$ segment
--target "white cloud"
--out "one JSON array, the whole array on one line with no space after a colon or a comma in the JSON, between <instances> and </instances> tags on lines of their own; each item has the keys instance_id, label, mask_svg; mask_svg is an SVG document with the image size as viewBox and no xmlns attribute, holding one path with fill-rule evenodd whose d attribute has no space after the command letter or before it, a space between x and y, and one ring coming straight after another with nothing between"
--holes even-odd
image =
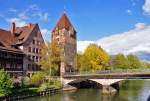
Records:
<instances>
[{"instance_id":1,"label":"white cloud","mask_svg":"<svg viewBox=\"0 0 150 101\"><path fill-rule=\"evenodd\" d=\"M147 27L148 26L144 23L137 23L136 25L135 23L135 28L138 29L143 29Z\"/></svg>"},{"instance_id":2,"label":"white cloud","mask_svg":"<svg viewBox=\"0 0 150 101\"><path fill-rule=\"evenodd\" d=\"M144 13L150 15L150 0L145 0L145 4L143 6Z\"/></svg>"},{"instance_id":3,"label":"white cloud","mask_svg":"<svg viewBox=\"0 0 150 101\"><path fill-rule=\"evenodd\" d=\"M132 15L132 11L129 9L127 10L126 11L128 15Z\"/></svg>"},{"instance_id":4,"label":"white cloud","mask_svg":"<svg viewBox=\"0 0 150 101\"><path fill-rule=\"evenodd\" d=\"M108 52L112 54L122 53L127 54L139 51L148 51L150 48L150 40L149 42L150 36L150 26L145 26L143 27L138 25L141 23L137 23L139 24L136 24L136 28L127 32L121 33L114 35L104 38L98 40L97 43L103 47Z\"/></svg>"},{"instance_id":5,"label":"white cloud","mask_svg":"<svg viewBox=\"0 0 150 101\"><path fill-rule=\"evenodd\" d=\"M43 28L45 29L41 29L41 33L44 34L48 33L49 31L50 30Z\"/></svg>"},{"instance_id":6,"label":"white cloud","mask_svg":"<svg viewBox=\"0 0 150 101\"><path fill-rule=\"evenodd\" d=\"M10 23L15 22L17 27L22 27L26 25L27 23L25 21L18 18L9 18L11 19L6 19L6 21Z\"/></svg>"},{"instance_id":7,"label":"white cloud","mask_svg":"<svg viewBox=\"0 0 150 101\"><path fill-rule=\"evenodd\" d=\"M18 14L18 16L21 20L22 19L26 20L33 17L39 18L39 19L44 21L48 21L48 16L50 15L46 12L44 12L35 4L28 6L25 10Z\"/></svg>"},{"instance_id":8,"label":"white cloud","mask_svg":"<svg viewBox=\"0 0 150 101\"><path fill-rule=\"evenodd\" d=\"M114 35L102 38L96 41L79 41L77 47L78 45L78 51L82 51L83 52L86 47L91 43L95 43L99 45L103 48L109 53L112 54L116 54L120 53L127 54L134 53L142 51L142 52L146 52L150 53L150 26L147 25L143 23L137 23L135 26L135 28L126 32L115 34Z\"/></svg>"},{"instance_id":9,"label":"white cloud","mask_svg":"<svg viewBox=\"0 0 150 101\"><path fill-rule=\"evenodd\" d=\"M33 19L33 17L37 19L37 20L48 21L49 14L47 12L43 12L37 5L33 4L31 5L30 5L25 9L23 11L12 8L10 8L9 7L8 12L12 12L15 13L16 17L6 17L2 14L0 14L0 18L3 18L6 22L10 23L15 22L17 27L21 27L27 25L27 21L31 19ZM45 30L42 30L46 32L46 28Z\"/></svg>"},{"instance_id":10,"label":"white cloud","mask_svg":"<svg viewBox=\"0 0 150 101\"><path fill-rule=\"evenodd\" d=\"M43 37L45 40L46 41L50 41L50 35L51 31L45 28L41 28L41 32L43 36Z\"/></svg>"},{"instance_id":11,"label":"white cloud","mask_svg":"<svg viewBox=\"0 0 150 101\"><path fill-rule=\"evenodd\" d=\"M46 21L48 21L48 17L49 15L50 14L46 13L43 15L43 20Z\"/></svg>"},{"instance_id":12,"label":"white cloud","mask_svg":"<svg viewBox=\"0 0 150 101\"><path fill-rule=\"evenodd\" d=\"M77 51L80 52L84 52L84 51L87 47L88 45L94 43L94 41L78 41L77 44Z\"/></svg>"}]
</instances>

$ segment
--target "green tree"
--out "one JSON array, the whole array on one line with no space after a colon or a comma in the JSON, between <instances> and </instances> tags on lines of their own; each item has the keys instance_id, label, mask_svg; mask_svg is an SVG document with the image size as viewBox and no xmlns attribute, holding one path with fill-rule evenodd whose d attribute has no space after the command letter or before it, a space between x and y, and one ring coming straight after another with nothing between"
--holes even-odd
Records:
<instances>
[{"instance_id":1,"label":"green tree","mask_svg":"<svg viewBox=\"0 0 150 101\"><path fill-rule=\"evenodd\" d=\"M84 53L80 58L80 70L86 71L84 70L89 71L104 70L105 70L109 62L109 56L102 48L95 44L90 44L87 48Z\"/></svg>"},{"instance_id":2,"label":"green tree","mask_svg":"<svg viewBox=\"0 0 150 101\"><path fill-rule=\"evenodd\" d=\"M77 66L79 71L90 71L90 64L88 59L90 59L85 56L86 55L81 54L77 54Z\"/></svg>"},{"instance_id":3,"label":"green tree","mask_svg":"<svg viewBox=\"0 0 150 101\"><path fill-rule=\"evenodd\" d=\"M13 84L12 78L11 78L7 72L2 69L1 71L0 69L0 96L4 96L10 94L12 92Z\"/></svg>"},{"instance_id":4,"label":"green tree","mask_svg":"<svg viewBox=\"0 0 150 101\"><path fill-rule=\"evenodd\" d=\"M31 78L31 84L35 86L39 86L44 82L45 78L45 76L43 72L37 72L33 74Z\"/></svg>"},{"instance_id":5,"label":"green tree","mask_svg":"<svg viewBox=\"0 0 150 101\"><path fill-rule=\"evenodd\" d=\"M142 65L138 57L134 55L130 54L132 55L128 55L127 58L131 69L135 69L143 67L142 66Z\"/></svg>"},{"instance_id":6,"label":"green tree","mask_svg":"<svg viewBox=\"0 0 150 101\"><path fill-rule=\"evenodd\" d=\"M62 58L61 57L61 50L59 46L56 42L51 42L53 43L47 43L47 44L42 46L42 50L41 55L42 55L41 59L39 63L42 67L43 70L45 70L45 72L49 73L50 77L52 75L57 75L59 74L59 70L60 64Z\"/></svg>"},{"instance_id":7,"label":"green tree","mask_svg":"<svg viewBox=\"0 0 150 101\"><path fill-rule=\"evenodd\" d=\"M122 54L119 54L115 56L113 61L114 63L113 64L113 68L116 69L126 69L130 68L130 65L127 58Z\"/></svg>"}]
</instances>

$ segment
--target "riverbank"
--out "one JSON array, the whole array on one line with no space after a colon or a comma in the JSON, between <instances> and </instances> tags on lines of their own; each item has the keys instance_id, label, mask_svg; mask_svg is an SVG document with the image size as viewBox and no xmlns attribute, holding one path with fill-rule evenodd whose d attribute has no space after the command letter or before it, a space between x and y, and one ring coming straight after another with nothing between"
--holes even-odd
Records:
<instances>
[{"instance_id":1,"label":"riverbank","mask_svg":"<svg viewBox=\"0 0 150 101\"><path fill-rule=\"evenodd\" d=\"M29 90L16 93L6 96L0 97L0 101L12 101L17 100L24 99L32 97L41 96L53 95L61 92L63 90L60 88L52 88L48 89L45 89L47 90L36 92L38 91L33 90Z\"/></svg>"}]
</instances>

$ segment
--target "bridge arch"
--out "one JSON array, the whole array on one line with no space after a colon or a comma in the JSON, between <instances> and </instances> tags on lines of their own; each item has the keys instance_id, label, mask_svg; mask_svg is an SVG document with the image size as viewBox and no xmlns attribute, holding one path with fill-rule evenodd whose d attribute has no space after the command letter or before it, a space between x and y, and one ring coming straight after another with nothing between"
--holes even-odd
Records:
<instances>
[{"instance_id":1,"label":"bridge arch","mask_svg":"<svg viewBox=\"0 0 150 101\"><path fill-rule=\"evenodd\" d=\"M66 86L70 85L71 86L77 88L102 88L102 85L100 83L93 80L87 79L76 79L70 82L68 82Z\"/></svg>"},{"instance_id":2,"label":"bridge arch","mask_svg":"<svg viewBox=\"0 0 150 101\"><path fill-rule=\"evenodd\" d=\"M101 85L104 85L109 86L124 80L126 79L63 79L63 85L69 85L71 83L77 83L87 80L95 82Z\"/></svg>"}]
</instances>

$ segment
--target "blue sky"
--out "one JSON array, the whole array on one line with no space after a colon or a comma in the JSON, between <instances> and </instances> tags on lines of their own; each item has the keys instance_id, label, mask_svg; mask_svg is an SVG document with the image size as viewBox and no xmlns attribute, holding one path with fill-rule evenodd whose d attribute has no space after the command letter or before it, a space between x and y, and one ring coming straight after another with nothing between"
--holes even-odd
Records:
<instances>
[{"instance_id":1,"label":"blue sky","mask_svg":"<svg viewBox=\"0 0 150 101\"><path fill-rule=\"evenodd\" d=\"M150 17L146 14L144 14L143 8L142 8L145 3L145 0L4 0L6 1L2 0L0 2L1 3L0 10L0 28L10 29L10 22L18 20L17 21L23 23L20 25L31 22L32 23L38 23L40 26L41 30L43 30L45 40L49 40L50 36L50 32L54 27L62 14L63 14L64 8L65 7L68 16L76 29L78 33L78 40L97 40L100 38L114 34L124 32L134 28L134 25L139 22L150 24Z\"/></svg>"},{"instance_id":2,"label":"blue sky","mask_svg":"<svg viewBox=\"0 0 150 101\"><path fill-rule=\"evenodd\" d=\"M77 50L83 52L90 43L95 43L99 45L106 50L109 54L116 54L121 53L128 54L133 53L142 52L150 53L150 0L5 0L1 0L0 13L0 28L9 30L12 22L16 22L16 26L23 26L29 23L38 23L43 34L45 40L50 41L51 32L62 15L65 9L69 18L77 31Z\"/></svg>"}]
</instances>

